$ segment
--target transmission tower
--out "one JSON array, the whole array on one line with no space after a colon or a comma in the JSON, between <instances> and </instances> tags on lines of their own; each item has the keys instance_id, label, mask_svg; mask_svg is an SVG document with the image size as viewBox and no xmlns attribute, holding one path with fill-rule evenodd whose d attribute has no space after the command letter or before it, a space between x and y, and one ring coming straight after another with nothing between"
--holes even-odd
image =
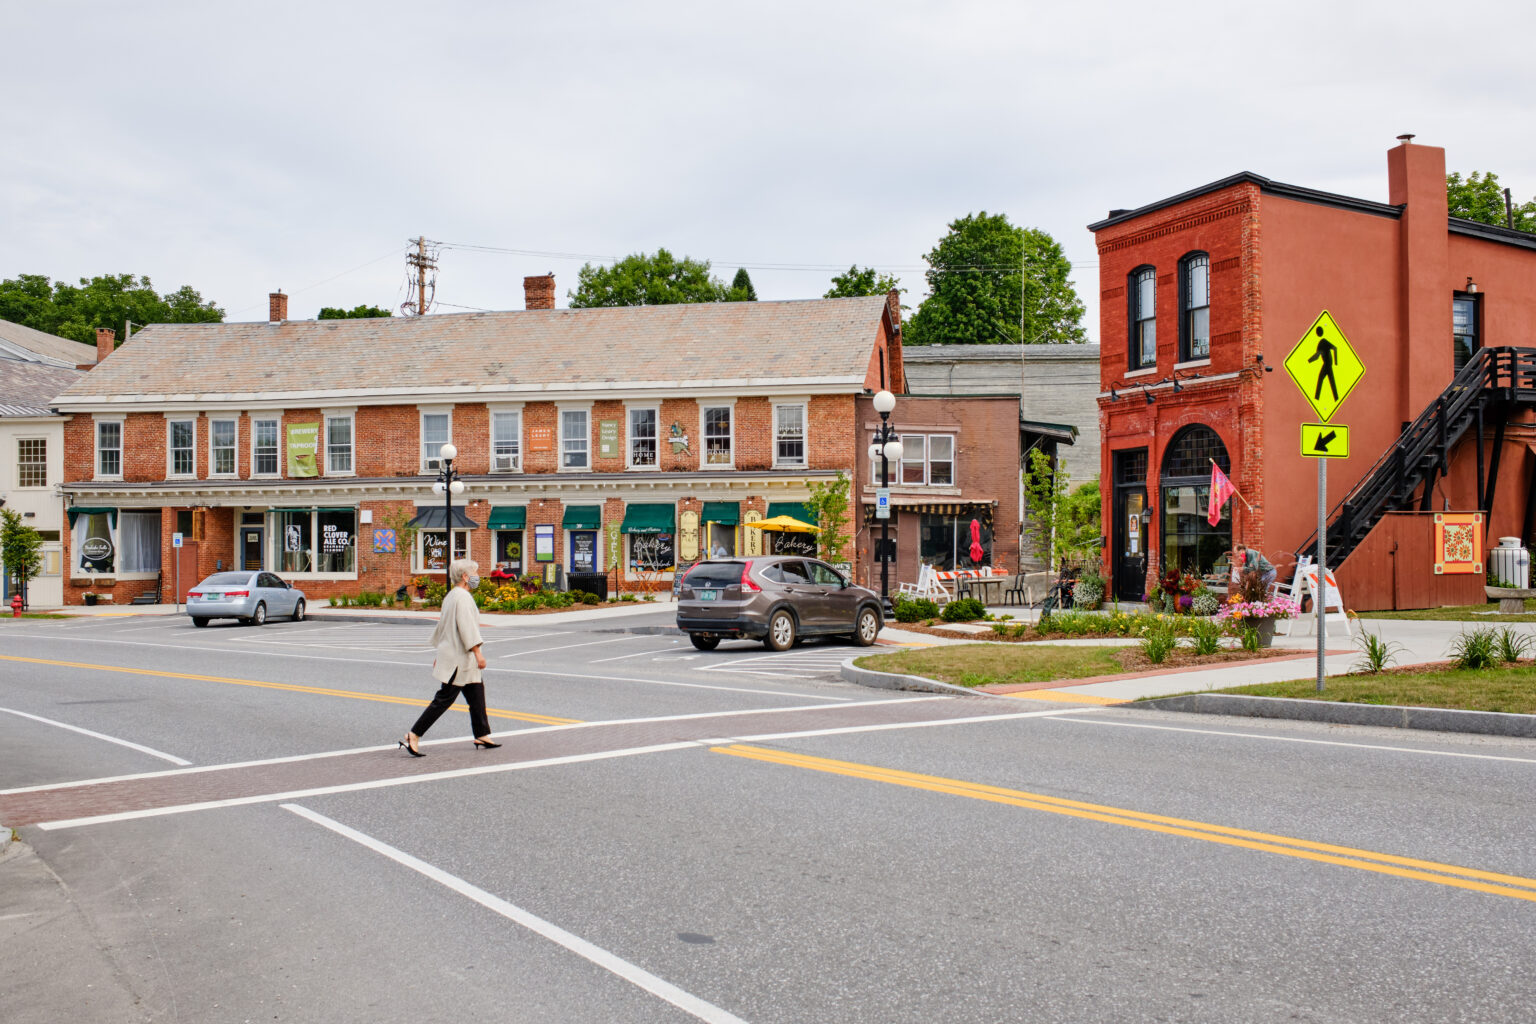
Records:
<instances>
[{"instance_id":1,"label":"transmission tower","mask_svg":"<svg viewBox=\"0 0 1536 1024\"><path fill-rule=\"evenodd\" d=\"M425 315L431 309L435 295L435 282L437 266L437 249L435 245L429 252L427 240L422 236L408 241L415 245L415 252L408 251L406 255L408 270L414 268L416 276L416 295L414 301L408 300L402 304L401 311L408 315Z\"/></svg>"}]
</instances>

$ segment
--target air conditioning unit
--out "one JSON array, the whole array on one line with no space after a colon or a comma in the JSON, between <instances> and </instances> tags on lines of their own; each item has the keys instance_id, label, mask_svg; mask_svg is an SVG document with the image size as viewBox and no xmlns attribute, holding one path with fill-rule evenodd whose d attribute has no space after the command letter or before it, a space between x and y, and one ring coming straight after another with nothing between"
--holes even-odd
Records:
<instances>
[{"instance_id":1,"label":"air conditioning unit","mask_svg":"<svg viewBox=\"0 0 1536 1024\"><path fill-rule=\"evenodd\" d=\"M496 471L513 471L517 469L518 456L506 454L499 454L494 457L494 464L493 469Z\"/></svg>"},{"instance_id":2,"label":"air conditioning unit","mask_svg":"<svg viewBox=\"0 0 1536 1024\"><path fill-rule=\"evenodd\" d=\"M442 469L442 464L440 458L430 458L425 460L425 466L427 470L436 471Z\"/></svg>"}]
</instances>

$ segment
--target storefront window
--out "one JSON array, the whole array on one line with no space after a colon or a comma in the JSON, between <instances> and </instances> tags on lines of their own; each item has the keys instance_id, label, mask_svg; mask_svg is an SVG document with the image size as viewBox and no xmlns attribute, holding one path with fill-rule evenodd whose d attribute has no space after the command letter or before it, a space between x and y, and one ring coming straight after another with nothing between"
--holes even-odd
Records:
<instances>
[{"instance_id":1,"label":"storefront window","mask_svg":"<svg viewBox=\"0 0 1536 1024\"><path fill-rule=\"evenodd\" d=\"M121 572L158 572L161 567L161 524L160 511L150 512L124 512L120 515L118 533L118 550Z\"/></svg>"},{"instance_id":2,"label":"storefront window","mask_svg":"<svg viewBox=\"0 0 1536 1024\"><path fill-rule=\"evenodd\" d=\"M597 531L577 530L570 532L570 573L597 573Z\"/></svg>"},{"instance_id":3,"label":"storefront window","mask_svg":"<svg viewBox=\"0 0 1536 1024\"><path fill-rule=\"evenodd\" d=\"M1224 444L1212 429L1198 424L1184 428L1171 442L1164 458L1160 482L1162 529L1162 566L1164 571L1178 569L1203 574L1211 572L1216 562L1232 545L1232 517L1224 514L1217 526L1212 527L1207 520L1211 467L1213 463L1230 476L1230 461Z\"/></svg>"},{"instance_id":4,"label":"storefront window","mask_svg":"<svg viewBox=\"0 0 1536 1024\"><path fill-rule=\"evenodd\" d=\"M321 510L316 513L316 533L318 537L318 571L329 573L351 573L356 571L356 511L350 510Z\"/></svg>"},{"instance_id":5,"label":"storefront window","mask_svg":"<svg viewBox=\"0 0 1536 1024\"><path fill-rule=\"evenodd\" d=\"M792 532L769 532L764 535L770 553L778 555L798 555L808 557L816 557L816 534Z\"/></svg>"},{"instance_id":6,"label":"storefront window","mask_svg":"<svg viewBox=\"0 0 1536 1024\"><path fill-rule=\"evenodd\" d=\"M710 522L706 524L707 530L706 549L710 558L732 557L736 555L736 530L733 525Z\"/></svg>"},{"instance_id":7,"label":"storefront window","mask_svg":"<svg viewBox=\"0 0 1536 1024\"><path fill-rule=\"evenodd\" d=\"M280 510L275 513L277 539L279 546L277 563L279 572L300 573L313 571L312 544L313 534L312 509L297 510Z\"/></svg>"},{"instance_id":8,"label":"storefront window","mask_svg":"<svg viewBox=\"0 0 1536 1024\"><path fill-rule=\"evenodd\" d=\"M110 512L80 513L75 520L73 543L77 568L85 572L108 574L116 572L116 545L111 520L116 517Z\"/></svg>"},{"instance_id":9,"label":"storefront window","mask_svg":"<svg viewBox=\"0 0 1536 1024\"><path fill-rule=\"evenodd\" d=\"M445 530L422 530L418 535L418 570L444 572L447 567ZM453 535L453 560L468 558L469 534L468 530L454 530Z\"/></svg>"},{"instance_id":10,"label":"storefront window","mask_svg":"<svg viewBox=\"0 0 1536 1024\"><path fill-rule=\"evenodd\" d=\"M925 514L920 516L919 558L921 562L943 571L972 568L991 564L993 541L991 526L978 516ZM982 559L974 560L971 556L971 545L977 536L982 550ZM972 522L976 522L976 530L972 531Z\"/></svg>"},{"instance_id":11,"label":"storefront window","mask_svg":"<svg viewBox=\"0 0 1536 1024\"><path fill-rule=\"evenodd\" d=\"M634 533L628 534L630 550L629 566L632 571L664 571L672 569L675 563L674 544L674 535L670 533L649 533L643 534Z\"/></svg>"}]
</instances>

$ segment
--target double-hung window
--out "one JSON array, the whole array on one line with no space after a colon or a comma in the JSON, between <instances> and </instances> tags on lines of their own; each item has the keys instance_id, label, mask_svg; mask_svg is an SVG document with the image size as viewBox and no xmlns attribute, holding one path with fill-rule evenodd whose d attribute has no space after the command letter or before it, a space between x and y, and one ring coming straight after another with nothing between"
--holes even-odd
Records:
<instances>
[{"instance_id":1,"label":"double-hung window","mask_svg":"<svg viewBox=\"0 0 1536 1024\"><path fill-rule=\"evenodd\" d=\"M955 439L953 435L931 435L928 439L928 484L936 486L953 486L955 482L955 472L954 455Z\"/></svg>"},{"instance_id":2,"label":"double-hung window","mask_svg":"<svg viewBox=\"0 0 1536 1024\"><path fill-rule=\"evenodd\" d=\"M1130 357L1129 364L1131 371L1156 366L1156 270L1152 267L1143 267L1132 273L1129 286L1130 338Z\"/></svg>"},{"instance_id":3,"label":"double-hung window","mask_svg":"<svg viewBox=\"0 0 1536 1024\"><path fill-rule=\"evenodd\" d=\"M1181 264L1180 293L1181 298L1180 347L1179 357L1181 362L1210 358L1210 331L1209 326L1210 304L1210 261L1207 254L1195 253L1185 257Z\"/></svg>"},{"instance_id":4,"label":"double-hung window","mask_svg":"<svg viewBox=\"0 0 1536 1024\"><path fill-rule=\"evenodd\" d=\"M237 469L237 421L232 419L215 419L210 421L210 475L227 476L235 476Z\"/></svg>"},{"instance_id":5,"label":"double-hung window","mask_svg":"<svg viewBox=\"0 0 1536 1024\"><path fill-rule=\"evenodd\" d=\"M773 406L775 439L774 462L775 466L803 466L807 465L806 450L806 406L802 404L785 404Z\"/></svg>"},{"instance_id":6,"label":"double-hung window","mask_svg":"<svg viewBox=\"0 0 1536 1024\"><path fill-rule=\"evenodd\" d=\"M926 436L919 434L907 434L900 437L903 452L901 460L900 483L904 485L923 485L927 483L926 474Z\"/></svg>"},{"instance_id":7,"label":"double-hung window","mask_svg":"<svg viewBox=\"0 0 1536 1024\"><path fill-rule=\"evenodd\" d=\"M590 444L589 409L561 409L560 414L560 448L561 456L560 469L565 470L587 470L590 466Z\"/></svg>"},{"instance_id":8,"label":"double-hung window","mask_svg":"<svg viewBox=\"0 0 1536 1024\"><path fill-rule=\"evenodd\" d=\"M96 477L101 478L121 477L123 472L122 451L123 424L121 420L96 420Z\"/></svg>"},{"instance_id":9,"label":"double-hung window","mask_svg":"<svg viewBox=\"0 0 1536 1024\"><path fill-rule=\"evenodd\" d=\"M42 488L47 486L47 446L46 439L23 438L17 441L17 487L22 488Z\"/></svg>"},{"instance_id":10,"label":"double-hung window","mask_svg":"<svg viewBox=\"0 0 1536 1024\"><path fill-rule=\"evenodd\" d=\"M451 420L449 412L422 412L420 422L420 431L422 442L422 464L425 471L438 471L441 467L441 448L450 441Z\"/></svg>"},{"instance_id":11,"label":"double-hung window","mask_svg":"<svg viewBox=\"0 0 1536 1024\"><path fill-rule=\"evenodd\" d=\"M328 475L350 475L354 473L354 418L351 413L344 414L327 414L325 420L325 431L326 471Z\"/></svg>"},{"instance_id":12,"label":"double-hung window","mask_svg":"<svg viewBox=\"0 0 1536 1024\"><path fill-rule=\"evenodd\" d=\"M654 408L629 408L628 413L628 465L632 468L656 468L658 464L658 410Z\"/></svg>"},{"instance_id":13,"label":"double-hung window","mask_svg":"<svg viewBox=\"0 0 1536 1024\"><path fill-rule=\"evenodd\" d=\"M521 410L517 411L498 411L493 413L491 418L492 436L492 472L521 472Z\"/></svg>"},{"instance_id":14,"label":"double-hung window","mask_svg":"<svg viewBox=\"0 0 1536 1024\"><path fill-rule=\"evenodd\" d=\"M253 419L252 424L253 476L277 476L279 469L279 420L274 419Z\"/></svg>"},{"instance_id":15,"label":"double-hung window","mask_svg":"<svg viewBox=\"0 0 1536 1024\"><path fill-rule=\"evenodd\" d=\"M903 434L900 438L903 450L902 459L889 465L891 484L898 486L955 486L955 435ZM872 459L870 479L878 485L880 481L881 456L877 455Z\"/></svg>"},{"instance_id":16,"label":"double-hung window","mask_svg":"<svg viewBox=\"0 0 1536 1024\"><path fill-rule=\"evenodd\" d=\"M173 477L187 477L195 474L195 448L196 420L173 420L168 422L169 475Z\"/></svg>"},{"instance_id":17,"label":"double-hung window","mask_svg":"<svg viewBox=\"0 0 1536 1024\"><path fill-rule=\"evenodd\" d=\"M727 468L733 465L732 406L709 406L702 408L704 462L706 467Z\"/></svg>"}]
</instances>

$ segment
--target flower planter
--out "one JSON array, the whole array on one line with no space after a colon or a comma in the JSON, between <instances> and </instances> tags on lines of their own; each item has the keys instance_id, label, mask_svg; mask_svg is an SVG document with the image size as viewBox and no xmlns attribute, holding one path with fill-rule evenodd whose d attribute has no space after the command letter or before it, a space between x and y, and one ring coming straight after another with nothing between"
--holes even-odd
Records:
<instances>
[{"instance_id":1,"label":"flower planter","mask_svg":"<svg viewBox=\"0 0 1536 1024\"><path fill-rule=\"evenodd\" d=\"M1254 624L1258 634L1259 646L1263 648L1271 647L1274 636L1276 619L1273 615L1257 619Z\"/></svg>"},{"instance_id":2,"label":"flower planter","mask_svg":"<svg viewBox=\"0 0 1536 1024\"><path fill-rule=\"evenodd\" d=\"M98 596L92 592L87 594L83 595L83 603L88 606L95 606L98 600Z\"/></svg>"}]
</instances>

